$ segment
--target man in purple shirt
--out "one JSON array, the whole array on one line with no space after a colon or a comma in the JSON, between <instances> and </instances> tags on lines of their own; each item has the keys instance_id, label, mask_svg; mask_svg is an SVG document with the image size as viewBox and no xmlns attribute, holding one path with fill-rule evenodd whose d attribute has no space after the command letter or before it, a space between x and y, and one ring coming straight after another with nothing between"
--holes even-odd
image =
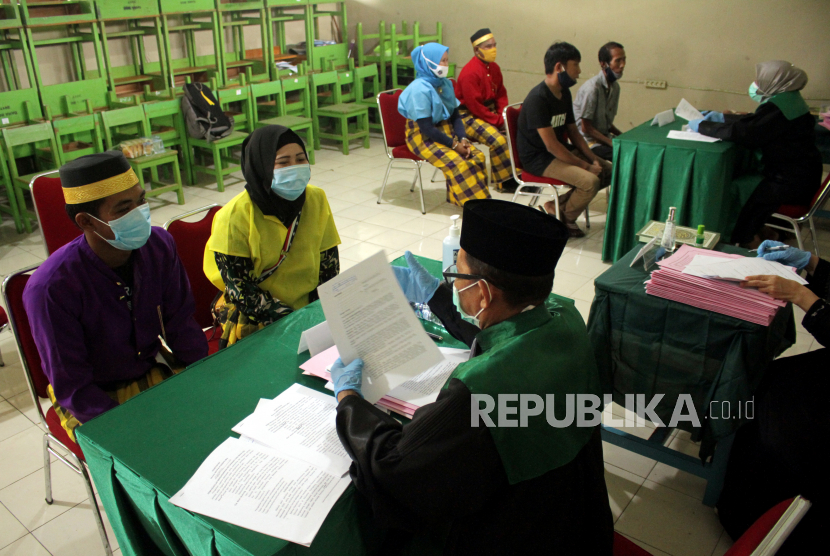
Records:
<instances>
[{"instance_id":1,"label":"man in purple shirt","mask_svg":"<svg viewBox=\"0 0 830 556\"><path fill-rule=\"evenodd\" d=\"M171 365L178 369L207 356L208 347L205 336L193 317L194 303L187 276L178 256L173 238L163 229L151 226L145 195L136 175L121 152L110 151L79 158L61 167L60 172L67 213L84 233L51 255L33 275L26 287L23 298L44 371L50 382L49 393L64 428L73 440L75 427L112 408L174 373L168 366L156 361L162 347L160 336L172 352Z\"/></svg>"}]
</instances>

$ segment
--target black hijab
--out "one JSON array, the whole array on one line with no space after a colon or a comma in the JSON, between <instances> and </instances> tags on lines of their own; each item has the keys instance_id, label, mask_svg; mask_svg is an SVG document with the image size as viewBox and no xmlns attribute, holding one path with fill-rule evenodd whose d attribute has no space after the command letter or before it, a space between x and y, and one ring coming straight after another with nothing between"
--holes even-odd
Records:
<instances>
[{"instance_id":1,"label":"black hijab","mask_svg":"<svg viewBox=\"0 0 830 556\"><path fill-rule=\"evenodd\" d=\"M290 201L278 195L271 190L276 152L285 145L293 143L300 145L305 153L305 146L301 138L294 132L287 127L276 125L270 125L257 129L246 138L242 145L243 150L241 166L246 183L245 187L254 203L259 207L263 214L277 217L286 227L290 226L303 207L306 195L304 191L296 200Z\"/></svg>"}]
</instances>

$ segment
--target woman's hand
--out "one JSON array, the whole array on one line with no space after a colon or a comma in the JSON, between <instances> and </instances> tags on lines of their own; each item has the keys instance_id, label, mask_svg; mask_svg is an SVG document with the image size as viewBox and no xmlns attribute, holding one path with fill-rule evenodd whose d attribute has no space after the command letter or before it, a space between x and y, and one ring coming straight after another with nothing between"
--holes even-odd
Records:
<instances>
[{"instance_id":1,"label":"woman's hand","mask_svg":"<svg viewBox=\"0 0 830 556\"><path fill-rule=\"evenodd\" d=\"M757 288L759 292L765 293L776 299L787 301L793 303L806 311L819 299L815 294L806 287L793 280L788 279L773 275L757 275L746 277L745 281L740 283L740 287L745 288Z\"/></svg>"},{"instance_id":2,"label":"woman's hand","mask_svg":"<svg viewBox=\"0 0 830 556\"><path fill-rule=\"evenodd\" d=\"M458 142L454 150L465 159L469 159L471 156L471 145L467 139L463 139Z\"/></svg>"}]
</instances>

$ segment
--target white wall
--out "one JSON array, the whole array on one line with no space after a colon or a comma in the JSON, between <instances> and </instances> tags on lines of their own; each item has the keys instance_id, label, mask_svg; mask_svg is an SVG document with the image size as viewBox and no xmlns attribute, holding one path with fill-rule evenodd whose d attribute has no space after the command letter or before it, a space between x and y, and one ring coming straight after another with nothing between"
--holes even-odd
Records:
<instances>
[{"instance_id":1,"label":"white wall","mask_svg":"<svg viewBox=\"0 0 830 556\"><path fill-rule=\"evenodd\" d=\"M804 69L811 79L803 92L810 105L830 104L830 0L512 0L506 1L436 0L347 0L350 38L354 40L354 25L363 22L365 32L376 33L379 20L394 23L419 21L431 33L437 20L444 24L444 43L450 47L451 60L461 67L472 55L468 36L481 27L491 27L499 44L498 62L502 70L511 103L521 101L529 90L544 77L543 53L555 39L573 43L582 52L582 81L598 73L597 50L611 39L625 45L628 61L622 85L621 105L616 124L622 131L651 118L656 112L675 106L683 96L699 109L755 110L746 92L754 77L754 64L765 60L786 59ZM667 90L646 89L643 83L646 79L667 80Z\"/></svg>"}]
</instances>

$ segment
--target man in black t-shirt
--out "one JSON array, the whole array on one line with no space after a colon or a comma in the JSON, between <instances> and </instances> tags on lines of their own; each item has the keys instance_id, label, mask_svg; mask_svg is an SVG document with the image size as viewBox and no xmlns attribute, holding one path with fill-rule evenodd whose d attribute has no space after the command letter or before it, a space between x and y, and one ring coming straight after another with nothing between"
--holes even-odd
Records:
<instances>
[{"instance_id":1,"label":"man in black t-shirt","mask_svg":"<svg viewBox=\"0 0 830 556\"><path fill-rule=\"evenodd\" d=\"M581 237L585 235L575 222L603 185L607 185L611 172L611 164L593 153L576 127L570 90L580 73L581 53L572 45L565 42L556 42L548 49L544 57L546 75L545 80L531 90L523 103L519 117L517 135L518 153L523 166L529 173L560 180L572 186L572 190L562 196L560 214L556 216L568 226L571 237ZM555 203L551 201L545 203L545 210L554 214Z\"/></svg>"}]
</instances>

